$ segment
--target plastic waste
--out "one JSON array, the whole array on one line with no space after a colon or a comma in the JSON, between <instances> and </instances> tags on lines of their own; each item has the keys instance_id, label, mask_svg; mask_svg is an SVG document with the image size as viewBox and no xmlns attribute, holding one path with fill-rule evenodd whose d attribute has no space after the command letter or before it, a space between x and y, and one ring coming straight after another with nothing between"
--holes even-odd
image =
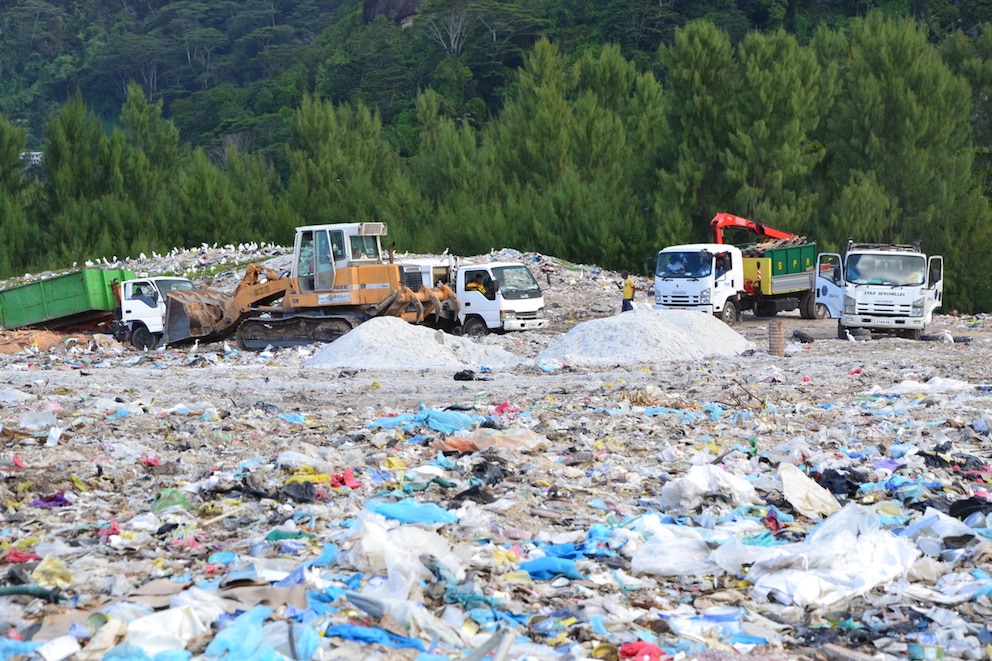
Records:
<instances>
[{"instance_id":1,"label":"plastic waste","mask_svg":"<svg viewBox=\"0 0 992 661\"><path fill-rule=\"evenodd\" d=\"M445 524L456 523L458 520L457 516L433 503L420 503L412 499L405 499L394 503L385 503L369 505L368 509L389 519L393 519L405 523L438 524Z\"/></svg>"},{"instance_id":2,"label":"plastic waste","mask_svg":"<svg viewBox=\"0 0 992 661\"><path fill-rule=\"evenodd\" d=\"M811 519L817 520L838 511L841 506L832 493L815 482L794 465L787 463L781 463L778 469L778 474L782 482L783 494L785 498L798 512Z\"/></svg>"},{"instance_id":3,"label":"plastic waste","mask_svg":"<svg viewBox=\"0 0 992 661\"><path fill-rule=\"evenodd\" d=\"M367 643L375 643L398 649L414 649L426 653L425 645L418 639L400 636L376 627L362 626L343 624L329 626L325 631L325 637L334 637Z\"/></svg>"},{"instance_id":4,"label":"plastic waste","mask_svg":"<svg viewBox=\"0 0 992 661\"><path fill-rule=\"evenodd\" d=\"M565 558L545 556L519 564L519 569L528 572L532 578L539 580L550 580L558 576L564 576L571 579L577 580L581 580L583 577L576 567L575 561Z\"/></svg>"},{"instance_id":5,"label":"plastic waste","mask_svg":"<svg viewBox=\"0 0 992 661\"><path fill-rule=\"evenodd\" d=\"M881 528L878 515L866 507L851 503L829 517L807 536L802 543L775 548L772 556L755 562L747 574L753 585L752 590L760 599L768 599L773 595L778 602L803 606L827 606L847 598L865 594L876 586L906 575L920 554L912 541Z\"/></svg>"},{"instance_id":6,"label":"plastic waste","mask_svg":"<svg viewBox=\"0 0 992 661\"><path fill-rule=\"evenodd\" d=\"M383 428L398 428L411 431L424 426L439 432L450 434L469 427L483 419L479 416L453 411L445 411L429 409L421 402L417 412L390 417L379 418L367 424L368 429Z\"/></svg>"},{"instance_id":7,"label":"plastic waste","mask_svg":"<svg viewBox=\"0 0 992 661\"><path fill-rule=\"evenodd\" d=\"M151 657L161 652L176 649L184 649L191 640L200 636L208 631L208 627L189 605L176 608L171 608L136 619L128 623L126 641L140 648Z\"/></svg>"},{"instance_id":8,"label":"plastic waste","mask_svg":"<svg viewBox=\"0 0 992 661\"><path fill-rule=\"evenodd\" d=\"M710 558L711 550L709 544L697 528L692 528L670 524L662 524L656 514L644 517L644 528L651 535L648 541L635 549L631 558L631 570L635 575L648 574L663 576L701 576L718 573L719 567Z\"/></svg>"},{"instance_id":9,"label":"plastic waste","mask_svg":"<svg viewBox=\"0 0 992 661\"><path fill-rule=\"evenodd\" d=\"M73 584L74 576L65 563L60 559L49 556L45 556L43 560L35 567L31 574L32 579L40 586L44 588L56 588L64 590L69 588Z\"/></svg>"},{"instance_id":10,"label":"plastic waste","mask_svg":"<svg viewBox=\"0 0 992 661\"><path fill-rule=\"evenodd\" d=\"M440 451L452 452L475 452L493 448L509 449L521 451L533 451L547 443L546 438L536 432L528 429L498 430L480 429L477 433L469 437L455 436L450 436L444 439L436 439L433 444L433 448Z\"/></svg>"},{"instance_id":11,"label":"plastic waste","mask_svg":"<svg viewBox=\"0 0 992 661\"><path fill-rule=\"evenodd\" d=\"M207 658L247 659L256 651L262 641L262 623L272 615L272 610L265 606L256 606L237 617L228 627L221 630L207 646L204 653Z\"/></svg>"},{"instance_id":12,"label":"plastic waste","mask_svg":"<svg viewBox=\"0 0 992 661\"><path fill-rule=\"evenodd\" d=\"M753 485L742 478L711 464L692 466L684 477L673 480L665 484L662 489L662 494L659 504L662 509L667 511L676 510L682 512L695 510L704 502L705 498L714 494L720 494L734 507L746 504L755 504L761 502Z\"/></svg>"}]
</instances>

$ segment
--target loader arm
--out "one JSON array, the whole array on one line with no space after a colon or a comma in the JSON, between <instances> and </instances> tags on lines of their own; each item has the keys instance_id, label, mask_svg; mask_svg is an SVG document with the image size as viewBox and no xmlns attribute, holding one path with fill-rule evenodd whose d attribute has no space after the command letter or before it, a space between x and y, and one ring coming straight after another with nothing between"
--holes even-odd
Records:
<instances>
[{"instance_id":1,"label":"loader arm","mask_svg":"<svg viewBox=\"0 0 992 661\"><path fill-rule=\"evenodd\" d=\"M170 291L166 303L164 341L166 345L179 344L193 341L210 342L227 338L234 334L239 324L247 318L254 307L271 303L283 297L293 286L294 280L255 264L248 264L244 276L234 292L230 294L211 289L195 289L183 291ZM259 282L263 273L267 280Z\"/></svg>"},{"instance_id":2,"label":"loader arm","mask_svg":"<svg viewBox=\"0 0 992 661\"><path fill-rule=\"evenodd\" d=\"M725 244L723 230L729 228L742 229L764 238L773 239L795 239L797 235L770 227L754 221L727 213L717 213L710 223L714 243Z\"/></svg>"}]
</instances>

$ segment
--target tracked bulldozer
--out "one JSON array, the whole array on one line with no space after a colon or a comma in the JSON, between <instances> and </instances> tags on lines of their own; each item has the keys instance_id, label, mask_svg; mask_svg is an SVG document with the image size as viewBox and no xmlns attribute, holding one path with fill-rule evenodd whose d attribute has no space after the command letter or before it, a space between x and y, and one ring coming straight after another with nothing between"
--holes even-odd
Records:
<instances>
[{"instance_id":1,"label":"tracked bulldozer","mask_svg":"<svg viewBox=\"0 0 992 661\"><path fill-rule=\"evenodd\" d=\"M444 283L432 288L415 283L413 288L404 284L402 268L390 258L383 259L381 239L387 232L386 223L351 223L299 227L296 232L292 269L286 274L251 263L233 294L206 288L171 292L166 303L164 343L168 345L218 341L234 336L244 349L255 350L333 341L368 319L378 316L397 316L411 323L420 323L432 317L457 315L459 303L454 291Z\"/></svg>"}]
</instances>

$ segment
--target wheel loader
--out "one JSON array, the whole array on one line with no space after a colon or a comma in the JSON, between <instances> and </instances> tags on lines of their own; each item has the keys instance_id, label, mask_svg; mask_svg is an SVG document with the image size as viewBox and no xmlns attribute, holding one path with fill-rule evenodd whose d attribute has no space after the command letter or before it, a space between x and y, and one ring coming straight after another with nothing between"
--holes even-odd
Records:
<instances>
[{"instance_id":1,"label":"wheel loader","mask_svg":"<svg viewBox=\"0 0 992 661\"><path fill-rule=\"evenodd\" d=\"M166 304L164 344L169 345L218 341L235 335L242 348L253 350L333 341L366 320L378 316L398 316L411 323L420 323L431 317L457 315L459 303L454 291L444 283L432 288L418 285L413 290L403 282L403 271L390 257L383 259L381 239L387 232L386 223L349 223L298 227L296 231L292 269L286 274L249 263L242 280L232 294L206 288L170 292Z\"/></svg>"}]
</instances>

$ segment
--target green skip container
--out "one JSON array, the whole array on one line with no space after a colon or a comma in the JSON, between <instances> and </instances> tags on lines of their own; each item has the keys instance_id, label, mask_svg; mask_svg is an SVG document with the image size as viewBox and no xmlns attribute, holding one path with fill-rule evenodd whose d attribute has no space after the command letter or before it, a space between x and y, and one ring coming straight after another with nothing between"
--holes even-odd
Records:
<instances>
[{"instance_id":1,"label":"green skip container","mask_svg":"<svg viewBox=\"0 0 992 661\"><path fill-rule=\"evenodd\" d=\"M113 290L113 283L135 278L135 272L125 269L100 269L94 268L76 271L0 291L0 324L4 329L37 328L57 330L71 327L93 325L112 319L114 310L118 303Z\"/></svg>"}]
</instances>

